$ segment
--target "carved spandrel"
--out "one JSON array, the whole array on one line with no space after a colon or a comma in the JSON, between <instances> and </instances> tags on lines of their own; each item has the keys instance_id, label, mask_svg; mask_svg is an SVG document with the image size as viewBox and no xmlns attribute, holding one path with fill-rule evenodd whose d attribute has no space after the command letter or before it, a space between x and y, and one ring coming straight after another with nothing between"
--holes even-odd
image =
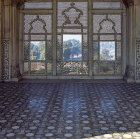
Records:
<instances>
[{"instance_id":1,"label":"carved spandrel","mask_svg":"<svg viewBox=\"0 0 140 139\"><path fill-rule=\"evenodd\" d=\"M81 10L76 7L75 8L75 4L73 1L70 5L70 7L66 9L62 12L62 14L65 18L66 20L63 24L63 25L70 24L77 24L82 25L79 20L80 18L83 14L83 12Z\"/></svg>"}]
</instances>

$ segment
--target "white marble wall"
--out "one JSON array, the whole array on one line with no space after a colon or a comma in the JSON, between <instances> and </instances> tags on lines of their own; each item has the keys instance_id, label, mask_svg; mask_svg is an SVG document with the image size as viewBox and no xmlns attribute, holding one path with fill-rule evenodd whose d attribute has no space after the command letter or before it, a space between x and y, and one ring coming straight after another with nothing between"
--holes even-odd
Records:
<instances>
[{"instance_id":1,"label":"white marble wall","mask_svg":"<svg viewBox=\"0 0 140 139\"><path fill-rule=\"evenodd\" d=\"M2 69L1 64L2 64L1 61L1 45L2 31L2 26L1 28L2 22L1 24L2 18L2 0L0 0L0 83L1 81L1 76L2 74L1 67Z\"/></svg>"},{"instance_id":2,"label":"white marble wall","mask_svg":"<svg viewBox=\"0 0 140 139\"><path fill-rule=\"evenodd\" d=\"M135 35L136 49L136 81L139 82L140 82L140 0L136 0L134 1L135 13L135 22L136 28L135 26L136 30Z\"/></svg>"},{"instance_id":3,"label":"white marble wall","mask_svg":"<svg viewBox=\"0 0 140 139\"><path fill-rule=\"evenodd\" d=\"M1 67L2 72L1 79L6 81L7 80L11 79L10 78L10 66L9 62L10 56L10 35L11 37L10 33L11 29L10 28L10 10L11 0L5 0L4 2L3 0L3 5L2 10L4 15L2 17L2 32L1 47L1 51L2 69Z\"/></svg>"}]
</instances>

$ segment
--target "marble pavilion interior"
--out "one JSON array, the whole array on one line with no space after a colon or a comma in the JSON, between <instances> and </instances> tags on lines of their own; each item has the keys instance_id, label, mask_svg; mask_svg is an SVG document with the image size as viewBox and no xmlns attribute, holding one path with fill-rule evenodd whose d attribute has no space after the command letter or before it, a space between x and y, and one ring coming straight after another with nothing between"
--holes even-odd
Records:
<instances>
[{"instance_id":1,"label":"marble pavilion interior","mask_svg":"<svg viewBox=\"0 0 140 139\"><path fill-rule=\"evenodd\" d=\"M140 47L140 0L0 0L0 139L93 139L140 139Z\"/></svg>"}]
</instances>

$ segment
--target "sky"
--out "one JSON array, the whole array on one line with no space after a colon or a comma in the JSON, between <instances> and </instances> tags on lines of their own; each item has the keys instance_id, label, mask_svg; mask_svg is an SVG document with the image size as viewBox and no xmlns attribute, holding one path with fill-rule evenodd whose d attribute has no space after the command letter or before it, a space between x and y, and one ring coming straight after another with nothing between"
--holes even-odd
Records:
<instances>
[{"instance_id":1,"label":"sky","mask_svg":"<svg viewBox=\"0 0 140 139\"><path fill-rule=\"evenodd\" d=\"M35 44L33 45L37 45L41 42L39 41L32 41L29 43ZM44 43L46 42L44 41L40 41Z\"/></svg>"},{"instance_id":2,"label":"sky","mask_svg":"<svg viewBox=\"0 0 140 139\"><path fill-rule=\"evenodd\" d=\"M64 34L63 37L63 41L67 41L71 39L80 40L78 41L82 42L82 35L78 35L70 34L66 35L68 34Z\"/></svg>"}]
</instances>

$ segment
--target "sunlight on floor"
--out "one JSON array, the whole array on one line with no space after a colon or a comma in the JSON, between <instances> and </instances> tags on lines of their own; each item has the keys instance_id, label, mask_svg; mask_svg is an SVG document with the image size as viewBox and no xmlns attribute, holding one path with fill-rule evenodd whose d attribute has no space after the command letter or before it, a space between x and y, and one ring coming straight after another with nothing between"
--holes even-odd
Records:
<instances>
[{"instance_id":1,"label":"sunlight on floor","mask_svg":"<svg viewBox=\"0 0 140 139\"><path fill-rule=\"evenodd\" d=\"M119 133L105 134L100 136L96 136L87 138L82 138L85 139L140 139L140 132L129 132L125 133Z\"/></svg>"}]
</instances>

